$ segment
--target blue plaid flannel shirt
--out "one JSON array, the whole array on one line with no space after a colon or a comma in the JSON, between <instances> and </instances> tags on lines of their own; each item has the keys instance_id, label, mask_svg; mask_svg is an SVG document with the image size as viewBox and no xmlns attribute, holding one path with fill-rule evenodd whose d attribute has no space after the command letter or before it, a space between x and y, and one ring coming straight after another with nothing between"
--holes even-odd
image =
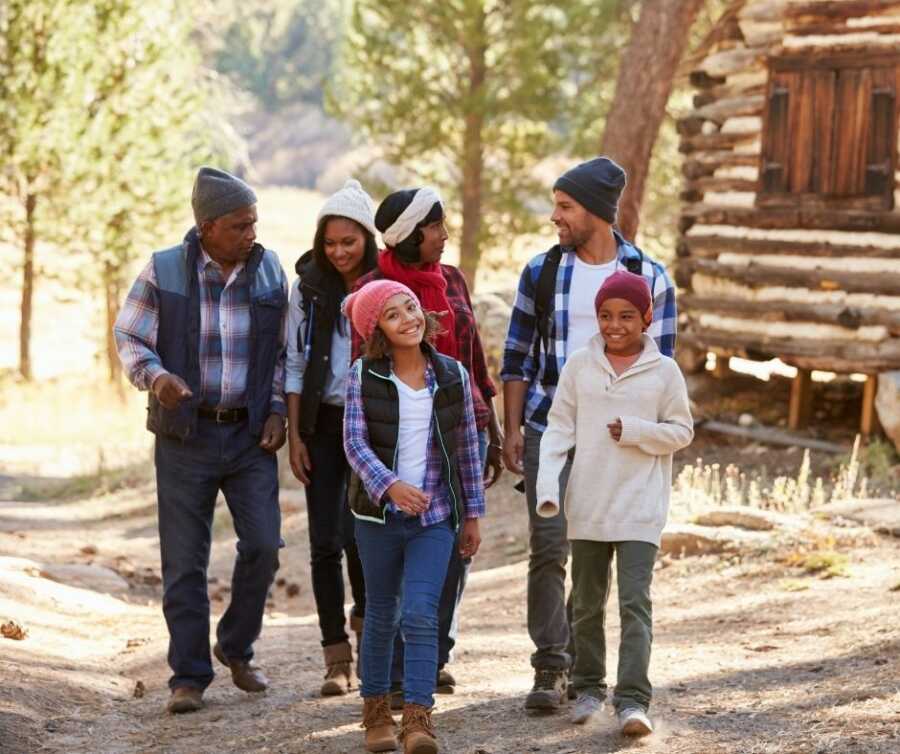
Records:
<instances>
[{"instance_id":1,"label":"blue plaid flannel shirt","mask_svg":"<svg viewBox=\"0 0 900 754\"><path fill-rule=\"evenodd\" d=\"M385 499L388 487L400 480L393 469L386 468L369 444L368 429L364 411L361 389L362 359L357 359L351 367L347 379L344 420L344 447L349 465L356 472L372 500L391 504L390 498ZM460 364L464 393L464 417L459 429L456 453L464 504L465 518L479 518L485 515L484 489L473 403L469 377L464 367ZM420 515L422 526L429 526L447 519L451 514L450 486L442 474L442 455L435 432L435 423L432 415L427 452L424 491L430 498L429 507ZM433 395L437 387L436 377L429 361L426 368L426 386Z\"/></svg>"},{"instance_id":2,"label":"blue plaid flannel shirt","mask_svg":"<svg viewBox=\"0 0 900 754\"><path fill-rule=\"evenodd\" d=\"M549 353L545 353L542 344L537 364L534 357L535 343L539 336L536 324L534 299L538 278L547 252L539 254L530 261L522 272L511 316L504 352L501 376L502 381L524 381L529 383L524 410L524 420L527 425L540 432L546 430L548 414L563 365L568 357L567 348L569 295L576 254L574 249L565 249L560 262L555 285L553 318L548 340ZM653 321L647 333L654 338L662 354L673 357L675 348L677 317L675 287L662 265L644 254L642 272L650 287L653 297ZM619 261L639 257L639 251L616 233Z\"/></svg>"}]
</instances>

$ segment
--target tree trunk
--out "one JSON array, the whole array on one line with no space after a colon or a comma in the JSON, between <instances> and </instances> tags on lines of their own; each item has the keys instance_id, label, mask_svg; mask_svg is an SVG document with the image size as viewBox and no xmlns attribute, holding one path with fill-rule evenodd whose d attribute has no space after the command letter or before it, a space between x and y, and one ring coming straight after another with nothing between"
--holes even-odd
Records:
<instances>
[{"instance_id":1,"label":"tree trunk","mask_svg":"<svg viewBox=\"0 0 900 754\"><path fill-rule=\"evenodd\" d=\"M481 254L480 241L482 214L483 172L484 161L483 146L483 136L484 116L483 101L486 71L484 32L484 16L483 11L477 27L479 31L467 49L469 64L469 87L463 146L463 162L461 187L462 201L462 236L460 246L460 269L472 291L475 286L475 277Z\"/></svg>"},{"instance_id":2,"label":"tree trunk","mask_svg":"<svg viewBox=\"0 0 900 754\"><path fill-rule=\"evenodd\" d=\"M104 267L104 281L106 312L106 356L109 381L121 385L121 364L119 360L113 328L119 312L119 300L120 289L118 272L108 261Z\"/></svg>"},{"instance_id":3,"label":"tree trunk","mask_svg":"<svg viewBox=\"0 0 900 754\"><path fill-rule=\"evenodd\" d=\"M36 234L35 229L35 212L37 201L37 196L29 191L26 195L24 204L25 214L23 277L20 317L19 360L19 369L21 376L29 382L33 376L31 360L31 326L34 288L34 255Z\"/></svg>"},{"instance_id":4,"label":"tree trunk","mask_svg":"<svg viewBox=\"0 0 900 754\"><path fill-rule=\"evenodd\" d=\"M639 215L653 148L664 117L675 74L686 45L691 25L705 0L643 0L639 20L633 27L628 45L622 56L614 98L606 123L600 151L617 161L627 171L628 183L619 205L618 227L626 238L634 239L638 229Z\"/></svg>"}]
</instances>

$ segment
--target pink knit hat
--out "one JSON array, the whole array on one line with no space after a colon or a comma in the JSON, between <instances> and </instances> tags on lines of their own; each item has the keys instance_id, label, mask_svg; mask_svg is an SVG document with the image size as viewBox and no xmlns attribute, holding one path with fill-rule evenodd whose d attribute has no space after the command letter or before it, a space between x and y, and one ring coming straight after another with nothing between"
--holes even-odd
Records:
<instances>
[{"instance_id":1,"label":"pink knit hat","mask_svg":"<svg viewBox=\"0 0 900 754\"><path fill-rule=\"evenodd\" d=\"M608 277L601 286L595 298L595 311L599 313L600 306L607 299L625 299L634 305L642 316L644 322L648 327L652 320L652 298L650 288L644 277L625 270L618 270Z\"/></svg>"},{"instance_id":2,"label":"pink knit hat","mask_svg":"<svg viewBox=\"0 0 900 754\"><path fill-rule=\"evenodd\" d=\"M346 297L343 302L342 309L354 328L365 341L370 339L377 325L378 320L387 301L396 294L406 294L418 303L418 299L411 289L402 283L386 279L380 279L366 283L362 288Z\"/></svg>"}]
</instances>

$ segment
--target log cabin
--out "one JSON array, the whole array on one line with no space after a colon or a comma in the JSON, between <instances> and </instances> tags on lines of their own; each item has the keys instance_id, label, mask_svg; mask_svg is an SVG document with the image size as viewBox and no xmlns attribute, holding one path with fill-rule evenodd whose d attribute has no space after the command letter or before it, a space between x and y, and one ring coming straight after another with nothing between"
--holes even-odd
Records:
<instances>
[{"instance_id":1,"label":"log cabin","mask_svg":"<svg viewBox=\"0 0 900 754\"><path fill-rule=\"evenodd\" d=\"M730 5L687 64L694 95L692 110L678 120L684 179L676 272L682 315L679 342L687 348L764 360L776 357L798 369L791 396L790 424L794 429L808 421L810 370L866 374L861 425L864 434L871 432L876 381L880 372L900 369L900 163L898 159L898 94L900 90L900 0L738 0Z\"/></svg>"}]
</instances>

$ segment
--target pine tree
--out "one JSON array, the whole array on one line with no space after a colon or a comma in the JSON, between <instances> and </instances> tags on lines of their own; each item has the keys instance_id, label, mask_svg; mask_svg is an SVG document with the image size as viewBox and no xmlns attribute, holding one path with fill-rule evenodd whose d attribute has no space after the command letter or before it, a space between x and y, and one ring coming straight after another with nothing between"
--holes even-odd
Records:
<instances>
[{"instance_id":1,"label":"pine tree","mask_svg":"<svg viewBox=\"0 0 900 754\"><path fill-rule=\"evenodd\" d=\"M340 74L330 90L330 105L381 147L386 158L443 189L461 215L460 268L472 285L483 249L534 227L535 215L527 206L550 192L533 177L536 163L558 150L578 120L598 102L592 90L604 85L613 75L623 3L612 0L565 0L550 3L533 0L428 0L412 4L398 0L356 0L345 40Z\"/></svg>"}]
</instances>

